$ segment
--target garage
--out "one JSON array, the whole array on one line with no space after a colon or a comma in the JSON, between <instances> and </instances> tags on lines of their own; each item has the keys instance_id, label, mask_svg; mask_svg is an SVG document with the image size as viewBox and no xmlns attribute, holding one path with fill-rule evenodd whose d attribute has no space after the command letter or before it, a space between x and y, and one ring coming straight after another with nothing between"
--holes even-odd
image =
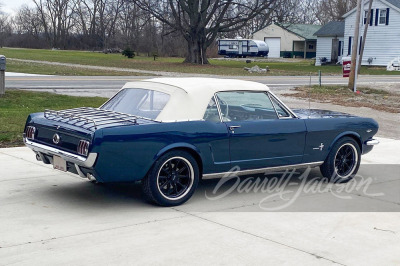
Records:
<instances>
[{"instance_id":1,"label":"garage","mask_svg":"<svg viewBox=\"0 0 400 266\"><path fill-rule=\"evenodd\" d=\"M268 45L269 47L269 58L278 58L280 57L281 45L281 38L279 37L265 37L264 40Z\"/></svg>"}]
</instances>

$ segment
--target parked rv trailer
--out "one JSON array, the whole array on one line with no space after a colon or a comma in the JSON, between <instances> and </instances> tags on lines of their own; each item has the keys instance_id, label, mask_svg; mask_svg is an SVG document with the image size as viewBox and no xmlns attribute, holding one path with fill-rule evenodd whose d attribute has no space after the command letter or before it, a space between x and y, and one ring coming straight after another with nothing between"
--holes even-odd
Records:
<instances>
[{"instance_id":1,"label":"parked rv trailer","mask_svg":"<svg viewBox=\"0 0 400 266\"><path fill-rule=\"evenodd\" d=\"M218 41L218 54L227 56L232 57L237 57L258 56L268 56L269 50L268 45L264 41L245 39L222 39Z\"/></svg>"}]
</instances>

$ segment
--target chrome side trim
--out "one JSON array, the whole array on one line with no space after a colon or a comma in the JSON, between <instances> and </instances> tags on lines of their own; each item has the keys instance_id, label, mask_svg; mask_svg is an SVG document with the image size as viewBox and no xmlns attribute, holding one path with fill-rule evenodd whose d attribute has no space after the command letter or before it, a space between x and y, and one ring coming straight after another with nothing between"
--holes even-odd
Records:
<instances>
[{"instance_id":1,"label":"chrome side trim","mask_svg":"<svg viewBox=\"0 0 400 266\"><path fill-rule=\"evenodd\" d=\"M93 166L97 158L97 153L90 153L87 158L85 157L81 156L54 148L49 146L34 142L26 138L23 138L25 145L33 150L33 151L38 152L49 155L56 155L61 157L65 160L69 162L71 162L80 166L87 167L89 168Z\"/></svg>"},{"instance_id":2,"label":"chrome side trim","mask_svg":"<svg viewBox=\"0 0 400 266\"><path fill-rule=\"evenodd\" d=\"M271 167L256 169L245 170L234 172L225 172L221 173L205 174L203 175L203 179L215 179L220 178L234 174L238 176L256 174L265 173L269 172L280 171L288 169L298 169L311 167L311 168L319 166L323 164L323 160L318 162L308 163L291 165L279 166L275 167Z\"/></svg>"},{"instance_id":3,"label":"chrome side trim","mask_svg":"<svg viewBox=\"0 0 400 266\"><path fill-rule=\"evenodd\" d=\"M366 145L371 146L377 145L381 142L380 141L375 139L370 139L372 140L367 140L365 143Z\"/></svg>"}]
</instances>

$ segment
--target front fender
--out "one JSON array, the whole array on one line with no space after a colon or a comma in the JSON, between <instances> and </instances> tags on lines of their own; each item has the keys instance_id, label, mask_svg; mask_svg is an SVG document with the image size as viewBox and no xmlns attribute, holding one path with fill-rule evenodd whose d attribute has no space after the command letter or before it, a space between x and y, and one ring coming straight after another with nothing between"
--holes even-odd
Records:
<instances>
[{"instance_id":1,"label":"front fender","mask_svg":"<svg viewBox=\"0 0 400 266\"><path fill-rule=\"evenodd\" d=\"M362 154L362 139L359 133L358 133L354 131L345 131L336 136L336 137L330 144L328 150L330 152L334 144L341 138L345 136L350 136L354 138L357 142L359 145Z\"/></svg>"}]
</instances>

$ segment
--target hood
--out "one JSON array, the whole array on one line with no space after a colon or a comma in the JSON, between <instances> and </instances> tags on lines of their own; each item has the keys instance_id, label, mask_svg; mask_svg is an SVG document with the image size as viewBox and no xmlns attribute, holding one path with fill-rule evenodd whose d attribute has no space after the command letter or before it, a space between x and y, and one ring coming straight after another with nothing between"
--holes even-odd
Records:
<instances>
[{"instance_id":1,"label":"hood","mask_svg":"<svg viewBox=\"0 0 400 266\"><path fill-rule=\"evenodd\" d=\"M355 115L339 112L327 110L315 109L293 109L292 111L301 118L304 119L330 118L343 118L356 117Z\"/></svg>"}]
</instances>

